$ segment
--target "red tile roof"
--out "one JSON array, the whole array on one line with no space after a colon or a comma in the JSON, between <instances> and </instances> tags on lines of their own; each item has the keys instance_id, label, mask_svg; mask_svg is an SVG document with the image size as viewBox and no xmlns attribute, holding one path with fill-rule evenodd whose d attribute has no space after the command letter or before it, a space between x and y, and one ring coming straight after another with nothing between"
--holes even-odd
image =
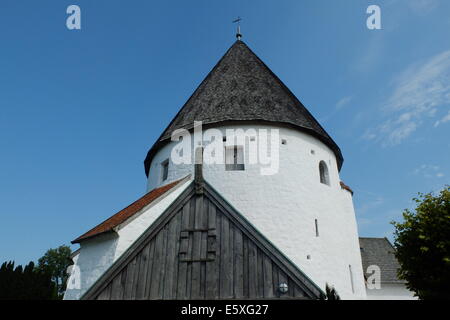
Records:
<instances>
[{"instance_id":1,"label":"red tile roof","mask_svg":"<svg viewBox=\"0 0 450 320\"><path fill-rule=\"evenodd\" d=\"M98 225L84 234L72 241L73 244L78 243L89 238L108 232L109 232L145 207L180 183L184 178L158 188L156 188L149 192L139 199L130 205L109 218Z\"/></svg>"}]
</instances>

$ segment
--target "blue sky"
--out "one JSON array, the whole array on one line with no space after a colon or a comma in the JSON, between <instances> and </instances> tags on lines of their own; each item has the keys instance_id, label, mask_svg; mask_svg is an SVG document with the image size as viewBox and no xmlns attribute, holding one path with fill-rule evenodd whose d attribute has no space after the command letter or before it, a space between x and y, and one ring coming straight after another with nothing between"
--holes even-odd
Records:
<instances>
[{"instance_id":1,"label":"blue sky","mask_svg":"<svg viewBox=\"0 0 450 320\"><path fill-rule=\"evenodd\" d=\"M345 159L340 178L355 190L354 201L361 236L392 236L391 220L400 219L402 210L413 206L411 199L419 192L439 191L450 179L450 0L366 0L178 1L1 0L0 7L0 261L11 260L22 263L37 259L49 248L65 244L138 198L145 192L146 184L143 162L148 149L201 81L234 41L235 28L231 22L238 15L243 17L242 27L243 39L298 97L340 146ZM80 5L82 17L82 30L70 31L66 28L66 8L71 4ZM372 3L381 7L382 30L368 30L366 9Z\"/></svg>"}]
</instances>

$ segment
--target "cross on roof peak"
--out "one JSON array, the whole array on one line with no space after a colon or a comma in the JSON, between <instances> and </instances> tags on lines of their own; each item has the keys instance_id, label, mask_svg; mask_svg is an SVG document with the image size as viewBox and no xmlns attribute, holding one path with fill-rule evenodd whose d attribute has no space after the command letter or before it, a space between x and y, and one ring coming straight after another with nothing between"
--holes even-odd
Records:
<instances>
[{"instance_id":1,"label":"cross on roof peak","mask_svg":"<svg viewBox=\"0 0 450 320\"><path fill-rule=\"evenodd\" d=\"M237 19L236 19L231 22L236 23L237 23L237 31L236 36L237 40L241 40L242 35L240 31L240 21L242 21L242 18L238 16Z\"/></svg>"},{"instance_id":2,"label":"cross on roof peak","mask_svg":"<svg viewBox=\"0 0 450 320\"><path fill-rule=\"evenodd\" d=\"M234 20L233 23L240 23L241 20L242 22L242 17L241 19L238 15L237 19Z\"/></svg>"}]
</instances>

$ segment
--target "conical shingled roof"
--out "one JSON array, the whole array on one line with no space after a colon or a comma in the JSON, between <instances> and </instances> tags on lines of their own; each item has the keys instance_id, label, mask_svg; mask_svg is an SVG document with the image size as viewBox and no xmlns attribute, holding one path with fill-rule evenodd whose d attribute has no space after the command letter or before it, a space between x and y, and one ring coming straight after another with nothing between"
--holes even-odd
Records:
<instances>
[{"instance_id":1,"label":"conical shingled roof","mask_svg":"<svg viewBox=\"0 0 450 320\"><path fill-rule=\"evenodd\" d=\"M318 138L333 150L337 158L339 170L342 165L343 159L340 149L318 122L286 86L282 82L251 50L243 41L237 40L202 82L172 121L149 152L145 161L145 167L147 176L152 157L158 148L164 143L169 141L173 131L180 128L192 129L195 121L202 121L204 126L228 122L245 121L275 123L287 125L308 133Z\"/></svg>"}]
</instances>

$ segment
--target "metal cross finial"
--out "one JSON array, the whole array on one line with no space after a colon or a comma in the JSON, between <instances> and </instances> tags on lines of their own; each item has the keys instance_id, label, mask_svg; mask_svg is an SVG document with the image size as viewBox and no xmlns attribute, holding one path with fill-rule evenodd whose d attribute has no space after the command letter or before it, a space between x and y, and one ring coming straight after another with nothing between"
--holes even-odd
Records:
<instances>
[{"instance_id":1,"label":"metal cross finial","mask_svg":"<svg viewBox=\"0 0 450 320\"><path fill-rule=\"evenodd\" d=\"M242 36L241 32L240 31L240 21L242 20L238 15L237 19L234 20L233 23L237 23L237 31L236 36L237 40L240 40Z\"/></svg>"}]
</instances>

